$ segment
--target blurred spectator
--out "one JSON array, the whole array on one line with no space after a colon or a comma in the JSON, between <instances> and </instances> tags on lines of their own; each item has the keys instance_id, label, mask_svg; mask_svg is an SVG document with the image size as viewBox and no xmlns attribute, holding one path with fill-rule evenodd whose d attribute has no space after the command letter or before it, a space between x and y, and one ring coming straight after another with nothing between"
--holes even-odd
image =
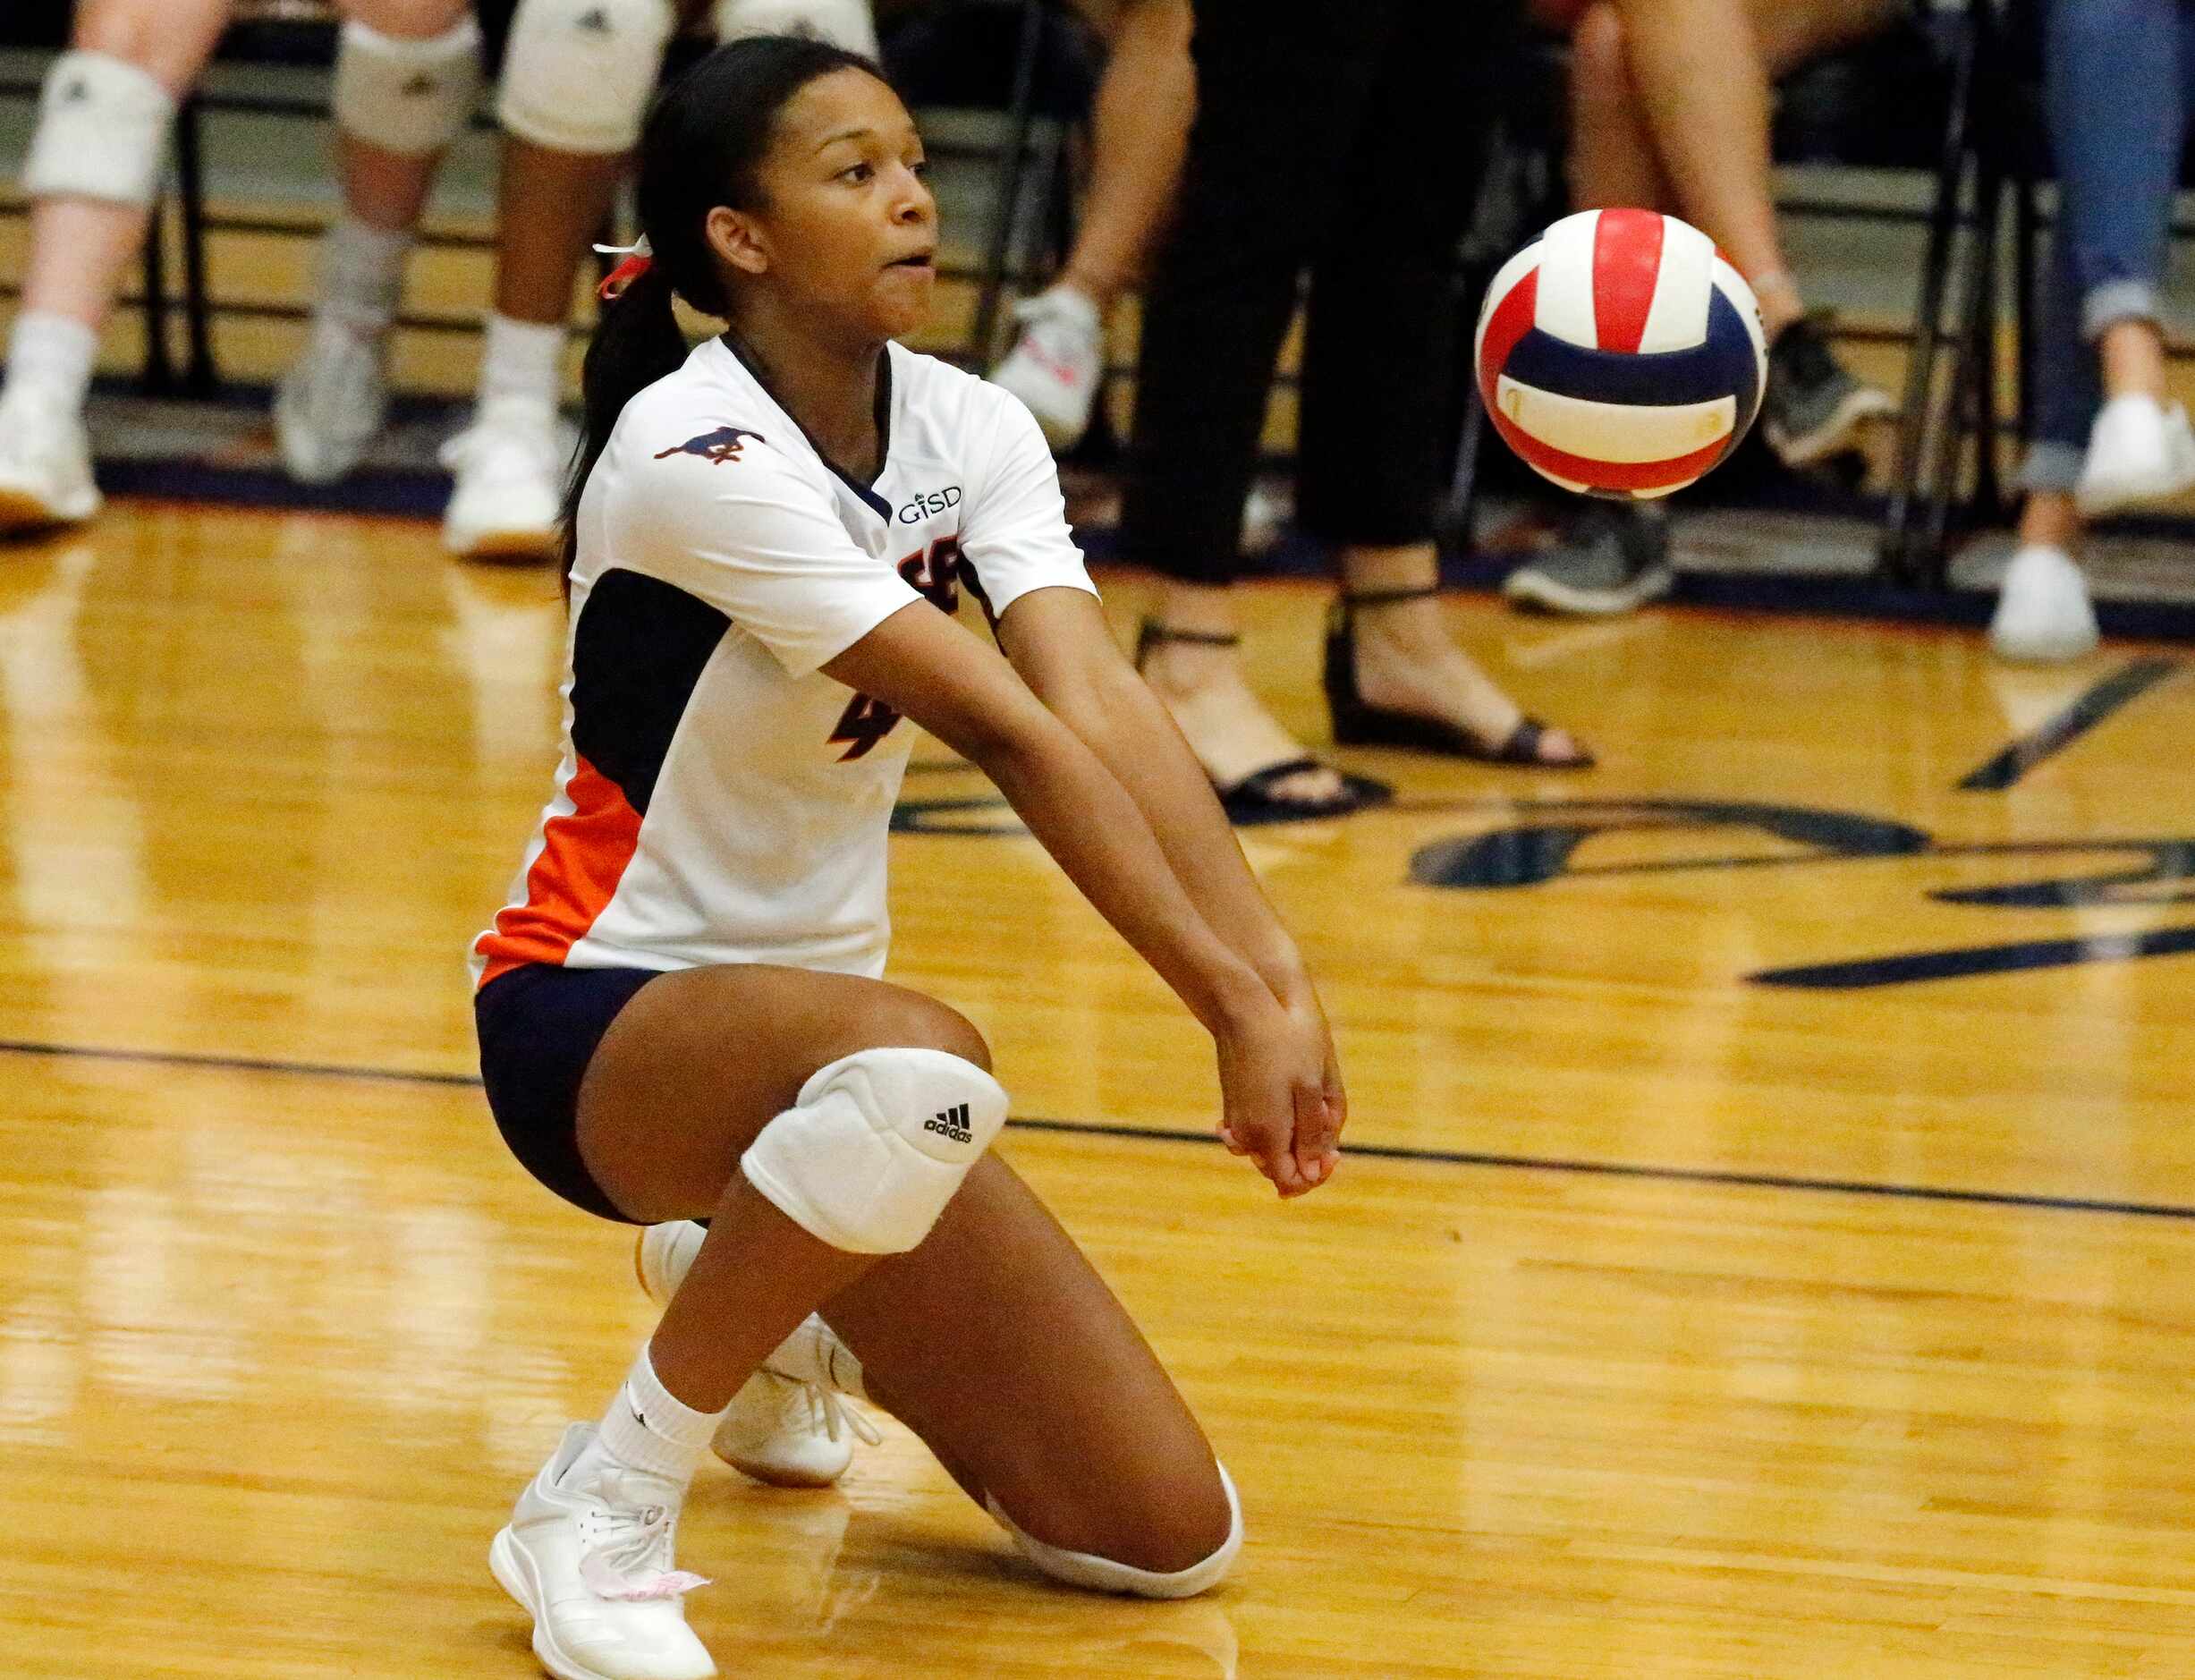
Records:
<instances>
[{"instance_id":1,"label":"blurred spectator","mask_svg":"<svg viewBox=\"0 0 2195 1680\"><path fill-rule=\"evenodd\" d=\"M1453 254L1480 175L1472 123L1490 111L1492 89L1459 89L1458 79L1496 64L1488 30L1505 13L1444 0L1360 0L1349 6L1267 8L1212 0L1195 7L1198 99L1174 233L1159 257L1145 307L1131 476L1123 515L1125 552L1167 575L1138 658L1237 820L1261 821L1342 814L1390 791L1312 761L1249 689L1240 655L1233 590L1244 494L1256 464L1268 386L1305 267L1310 270L1298 455L1300 522L1337 552L1343 584L1326 642L1326 682L1337 740L1552 768L1590 762L1574 740L1529 719L1449 638L1440 609L1432 523L1454 357Z\"/></svg>"},{"instance_id":2,"label":"blurred spectator","mask_svg":"<svg viewBox=\"0 0 2195 1680\"><path fill-rule=\"evenodd\" d=\"M1576 209L1638 206L1674 213L1709 233L1755 290L1770 344L1770 377L1759 420L1767 443L1789 466L1808 466L1850 448L1862 421L1894 411L1892 398L1843 369L1811 320L1780 244L1771 190L1769 140L1772 84L1818 54L1847 46L1889 25L1899 0L1536 0L1534 17L1572 37L1569 180ZM1521 604L1580 615L1624 613L1669 590L1667 517L1656 505L1593 508L1572 522L1555 547L1511 575L1504 591Z\"/></svg>"},{"instance_id":3,"label":"blurred spectator","mask_svg":"<svg viewBox=\"0 0 2195 1680\"><path fill-rule=\"evenodd\" d=\"M2060 190L2052 272L2036 357L2036 438L2021 474L2029 496L1991 628L1992 646L2005 658L2042 661L2076 658L2097 645L2097 623L2075 552L2084 519L2164 500L2195 487L2195 437L2183 408L2167 401L2159 296L2195 68L2195 13L2179 0L2047 0L2044 17L2044 89L2050 141Z\"/></svg>"}]
</instances>

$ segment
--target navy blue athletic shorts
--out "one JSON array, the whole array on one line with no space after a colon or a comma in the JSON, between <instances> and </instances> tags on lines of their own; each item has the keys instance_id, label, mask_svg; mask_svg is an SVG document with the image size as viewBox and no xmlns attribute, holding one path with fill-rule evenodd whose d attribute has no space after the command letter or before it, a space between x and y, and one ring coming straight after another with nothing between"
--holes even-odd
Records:
<instances>
[{"instance_id":1,"label":"navy blue athletic shorts","mask_svg":"<svg viewBox=\"0 0 2195 1680\"><path fill-rule=\"evenodd\" d=\"M593 1178L583 1161L577 1141L577 1100L587 1067L607 1029L630 999L660 972L629 968L575 968L532 963L509 971L479 989L474 999L481 1069L488 1103L502 1137L522 1166L550 1191L583 1209L608 1219L630 1223Z\"/></svg>"}]
</instances>

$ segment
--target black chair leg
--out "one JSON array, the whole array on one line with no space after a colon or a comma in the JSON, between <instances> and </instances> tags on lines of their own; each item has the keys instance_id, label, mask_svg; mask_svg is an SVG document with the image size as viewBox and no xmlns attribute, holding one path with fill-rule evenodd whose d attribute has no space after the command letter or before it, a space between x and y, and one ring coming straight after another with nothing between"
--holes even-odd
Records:
<instances>
[{"instance_id":1,"label":"black chair leg","mask_svg":"<svg viewBox=\"0 0 2195 1680\"><path fill-rule=\"evenodd\" d=\"M1937 176L1937 192L1930 214L1901 416L1896 467L1878 547L1878 574L1904 584L1915 581L1917 515L1924 462L1928 454L1937 361L1945 340L1941 319L1968 163L1973 148L1972 96L1979 30L1971 24L1962 32L1954 61Z\"/></svg>"},{"instance_id":2,"label":"black chair leg","mask_svg":"<svg viewBox=\"0 0 2195 1680\"><path fill-rule=\"evenodd\" d=\"M1009 137L999 183L999 199L982 267L979 293L971 332L970 357L978 364L987 363L996 351L995 335L1004 294L1034 119L1036 72L1042 47L1045 19L1044 0L1024 0L1009 112Z\"/></svg>"},{"instance_id":3,"label":"black chair leg","mask_svg":"<svg viewBox=\"0 0 2195 1680\"><path fill-rule=\"evenodd\" d=\"M2006 184L1996 168L1986 169L1980 194L1983 205L1976 230L1979 242L1977 293L1970 352L1977 365L1973 382L1976 470L1970 513L1972 522L1992 522L2001 515L2004 506L1999 470L2001 385L1999 367L2001 309L1998 247Z\"/></svg>"},{"instance_id":4,"label":"black chair leg","mask_svg":"<svg viewBox=\"0 0 2195 1680\"><path fill-rule=\"evenodd\" d=\"M148 395L170 395L175 387L175 372L167 337L168 297L164 238L164 204L155 200L142 250L142 304L145 345L139 382L140 391Z\"/></svg>"},{"instance_id":5,"label":"black chair leg","mask_svg":"<svg viewBox=\"0 0 2195 1680\"><path fill-rule=\"evenodd\" d=\"M200 110L195 99L184 102L174 126L174 137L182 246L183 315L186 331L185 390L195 396L209 395L219 383L209 335L212 307L208 284Z\"/></svg>"},{"instance_id":6,"label":"black chair leg","mask_svg":"<svg viewBox=\"0 0 2195 1680\"><path fill-rule=\"evenodd\" d=\"M2035 349L2039 325L2037 301L2039 279L2039 217L2035 181L2022 162L2013 182L2013 294L2016 344L2016 404L2018 439L2023 450L2034 436L2035 373Z\"/></svg>"},{"instance_id":7,"label":"black chair leg","mask_svg":"<svg viewBox=\"0 0 2195 1680\"><path fill-rule=\"evenodd\" d=\"M1486 415L1475 379L1468 379L1463 416L1459 430L1454 463L1449 488L1436 523L1443 547L1466 556L1474 550L1478 465L1486 428Z\"/></svg>"},{"instance_id":8,"label":"black chair leg","mask_svg":"<svg viewBox=\"0 0 2195 1680\"><path fill-rule=\"evenodd\" d=\"M1994 478L1987 461L1995 442L1985 427L1994 412L1995 313L1989 295L1995 271L1993 250L2001 223L2003 177L1985 162L1978 167L1970 249L1955 308L1956 332L1953 341L1953 373L1942 429L1938 432L1920 544L1912 557L1912 580L1941 590L1948 581L1948 543L1953 504L1959 500L1962 465L1970 439L1977 454L1977 484Z\"/></svg>"}]
</instances>

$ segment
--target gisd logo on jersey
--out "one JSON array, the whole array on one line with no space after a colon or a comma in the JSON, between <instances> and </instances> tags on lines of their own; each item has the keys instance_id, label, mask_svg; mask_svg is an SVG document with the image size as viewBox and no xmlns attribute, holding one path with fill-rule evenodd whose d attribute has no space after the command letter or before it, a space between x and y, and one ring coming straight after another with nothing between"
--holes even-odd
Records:
<instances>
[{"instance_id":1,"label":"gisd logo on jersey","mask_svg":"<svg viewBox=\"0 0 2195 1680\"><path fill-rule=\"evenodd\" d=\"M654 458L660 460L676 454L691 454L717 464L740 460L744 440L751 437L759 441L767 441L758 432L734 426L724 426L657 453Z\"/></svg>"},{"instance_id":2,"label":"gisd logo on jersey","mask_svg":"<svg viewBox=\"0 0 2195 1680\"><path fill-rule=\"evenodd\" d=\"M959 505L962 497L962 487L954 484L938 491L916 494L911 496L896 515L901 522L915 523Z\"/></svg>"}]
</instances>

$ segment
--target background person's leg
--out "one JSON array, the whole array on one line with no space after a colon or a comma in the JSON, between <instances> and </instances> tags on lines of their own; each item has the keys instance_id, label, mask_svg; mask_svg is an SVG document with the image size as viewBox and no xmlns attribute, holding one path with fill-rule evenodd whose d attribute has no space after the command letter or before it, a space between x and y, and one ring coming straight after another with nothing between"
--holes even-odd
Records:
<instances>
[{"instance_id":1,"label":"background person's leg","mask_svg":"<svg viewBox=\"0 0 2195 1680\"><path fill-rule=\"evenodd\" d=\"M1175 199L1197 97L1196 74L1189 55L1193 21L1189 0L1131 0L1123 8L1091 111L1091 177L1081 221L1062 278L1105 309L1141 279Z\"/></svg>"},{"instance_id":2,"label":"background person's leg","mask_svg":"<svg viewBox=\"0 0 2195 1680\"><path fill-rule=\"evenodd\" d=\"M301 350L277 386L274 412L278 448L291 474L305 482L329 482L354 469L384 426L388 402L386 366L386 336L399 304L404 265L443 156L473 114L479 84L480 35L464 0L350 0L338 48L333 102L337 168L344 210L323 237L318 261L312 323Z\"/></svg>"},{"instance_id":3,"label":"background person's leg","mask_svg":"<svg viewBox=\"0 0 2195 1680\"><path fill-rule=\"evenodd\" d=\"M1567 176L1573 210L1614 208L1665 208L1670 193L1631 72L1623 25L1614 0L1598 0L1580 18L1572 34L1569 103Z\"/></svg>"},{"instance_id":4,"label":"background person's leg","mask_svg":"<svg viewBox=\"0 0 2195 1680\"><path fill-rule=\"evenodd\" d=\"M1769 174L1770 86L1753 21L1741 0L1614 0L1626 55L1660 163L1687 216L1712 235L1760 294L1764 323L1772 337L1801 312L1777 238Z\"/></svg>"},{"instance_id":5,"label":"background person's leg","mask_svg":"<svg viewBox=\"0 0 2195 1680\"><path fill-rule=\"evenodd\" d=\"M1301 526L1337 553L1344 596L1390 597L1360 614L1345 605L1329 645L1329 687L1338 739L1349 736L1355 703L1438 722L1490 755L1516 734L1522 713L1450 638L1438 600L1433 516L1444 474L1459 357L1454 254L1475 200L1487 127L1497 106L1498 50L1484 14L1470 18L1445 0L1415 0L1400 7L1383 44L1365 117L1350 142L1341 199L1349 210L1323 227L1313 259L1302 378L1298 469ZM1559 731L1539 740L1539 761L1572 762L1580 750ZM1457 110L1480 112L1478 132L1458 129ZM1444 158L1435 172L1412 167L1428 156ZM1488 66L1473 87L1466 79L1472 65Z\"/></svg>"},{"instance_id":6,"label":"background person's leg","mask_svg":"<svg viewBox=\"0 0 2195 1680\"><path fill-rule=\"evenodd\" d=\"M519 0L509 31L497 109L504 132L494 308L487 318L474 420L444 452L456 479L443 525L445 546L462 556L542 560L554 551L566 445L557 412L564 387L565 329L580 266L607 211L656 84L664 52L679 13L668 0Z\"/></svg>"},{"instance_id":7,"label":"background person's leg","mask_svg":"<svg viewBox=\"0 0 2195 1680\"><path fill-rule=\"evenodd\" d=\"M1158 624L1206 640L1157 643L1143 668L1216 784L1230 788L1262 768L1302 757L1302 749L1259 701L1228 640L1237 632L1231 588L1239 561L1243 500L1257 465L1270 380L1294 308L1300 273L1322 231L1340 215L1343 158L1364 111L1393 0L1370 0L1344 8L1290 8L1277 13L1226 3L1199 7L1193 45L1199 94L1175 225L1157 262L1144 311L1131 467L1122 517L1124 552L1165 576L1156 616ZM1284 777L1267 790L1278 804L1331 810L1343 787L1330 769Z\"/></svg>"},{"instance_id":8,"label":"background person's leg","mask_svg":"<svg viewBox=\"0 0 2195 1680\"><path fill-rule=\"evenodd\" d=\"M77 17L72 48L48 69L23 185L34 199L21 303L8 342L5 386L0 388L0 530L88 520L99 506L81 413L98 346L123 273L142 247L163 165L175 105L195 81L228 22L229 0L87 0Z\"/></svg>"},{"instance_id":9,"label":"background person's leg","mask_svg":"<svg viewBox=\"0 0 2195 1680\"><path fill-rule=\"evenodd\" d=\"M2081 287L2070 267L2067 228L2062 220L2051 241L2051 270L2040 318L2034 372L2037 384L2036 433L2019 477L2027 495L2019 526L2019 541L2003 580L1989 632L1998 656L2018 661L2048 662L2078 658L2093 649L2098 640L2097 623L2076 555L2081 521L2074 501L2090 425L2102 401L2096 357L2081 332Z\"/></svg>"},{"instance_id":10,"label":"background person's leg","mask_svg":"<svg viewBox=\"0 0 2195 1680\"><path fill-rule=\"evenodd\" d=\"M2195 484L2195 437L2182 409L2165 404L2160 305L2170 212L2187 120L2182 64L2182 11L2174 0L2052 0L2045 19L2045 105L2060 183L2060 236L2066 243L2064 264L2079 290L2082 336L2098 347L2105 402L2096 419L2076 496L2083 511L2092 516L2168 498Z\"/></svg>"},{"instance_id":11,"label":"background person's leg","mask_svg":"<svg viewBox=\"0 0 2195 1680\"><path fill-rule=\"evenodd\" d=\"M1115 18L1109 55L1091 109L1091 182L1081 210L1081 221L1064 269L1051 286L1015 309L1020 328L1013 346L989 376L1029 405L1055 450L1071 449L1085 434L1104 379L1106 314L1142 276L1174 203L1196 99L1196 77L1190 55L1191 20L1189 0L1130 0Z\"/></svg>"},{"instance_id":12,"label":"background person's leg","mask_svg":"<svg viewBox=\"0 0 2195 1680\"><path fill-rule=\"evenodd\" d=\"M1804 301L1780 243L1772 192L1769 143L1772 80L1803 55L1867 32L1866 0L1614 0L1637 94L1679 214L1714 237L1756 292L1771 350L1770 379L1760 421L1768 444L1791 466L1808 466L1850 449L1860 423L1895 408L1887 394L1861 382L1842 366L1818 328L1805 318Z\"/></svg>"},{"instance_id":13,"label":"background person's leg","mask_svg":"<svg viewBox=\"0 0 2195 1680\"><path fill-rule=\"evenodd\" d=\"M150 201L68 194L40 198L33 209L21 301L22 312L64 316L97 330L105 325L122 272L143 242ZM90 0L79 10L72 50L120 61L152 79L174 100L180 100L195 83L229 21L230 0Z\"/></svg>"},{"instance_id":14,"label":"background person's leg","mask_svg":"<svg viewBox=\"0 0 2195 1680\"><path fill-rule=\"evenodd\" d=\"M2158 301L2167 248L2167 225L2186 124L2180 53L2181 10L2175 0L2052 0L2046 13L2044 58L2046 106L2062 191L2061 219L2068 242L2068 266L2080 288L2084 337L2106 341L2103 380L2106 398L2138 391L2156 397L2164 391Z\"/></svg>"}]
</instances>

